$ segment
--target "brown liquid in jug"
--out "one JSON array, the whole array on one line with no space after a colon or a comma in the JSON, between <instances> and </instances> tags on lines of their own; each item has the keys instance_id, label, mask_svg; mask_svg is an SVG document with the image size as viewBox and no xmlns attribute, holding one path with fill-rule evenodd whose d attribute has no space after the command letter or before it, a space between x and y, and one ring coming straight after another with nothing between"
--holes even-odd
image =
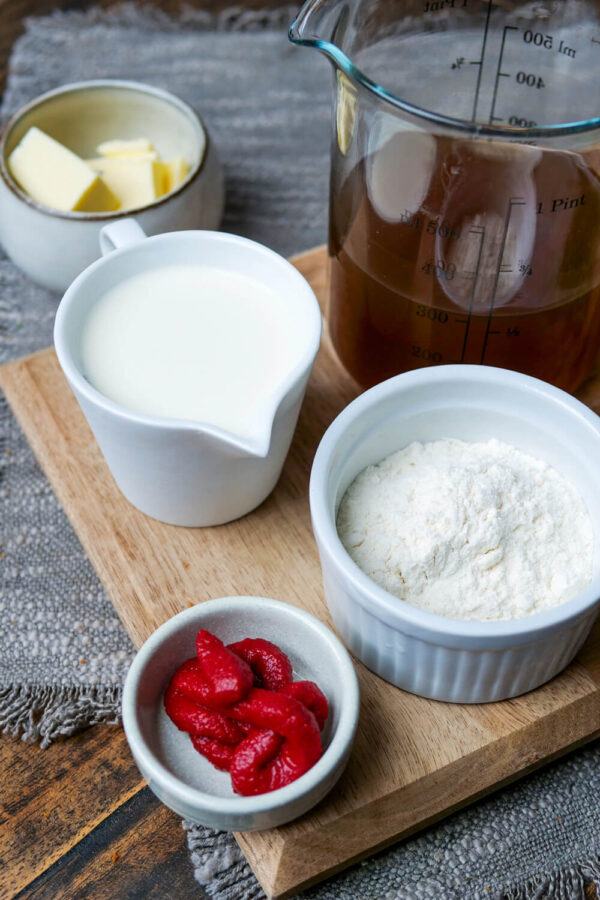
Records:
<instances>
[{"instance_id":1,"label":"brown liquid in jug","mask_svg":"<svg viewBox=\"0 0 600 900\"><path fill-rule=\"evenodd\" d=\"M333 183L330 216L331 281L329 323L333 344L347 369L364 388L400 372L437 363L482 363L526 372L572 392L590 372L600 344L600 181L600 152L595 149L585 154L484 142L468 142L403 131L392 137L383 150L362 159L340 186Z\"/></svg>"}]
</instances>

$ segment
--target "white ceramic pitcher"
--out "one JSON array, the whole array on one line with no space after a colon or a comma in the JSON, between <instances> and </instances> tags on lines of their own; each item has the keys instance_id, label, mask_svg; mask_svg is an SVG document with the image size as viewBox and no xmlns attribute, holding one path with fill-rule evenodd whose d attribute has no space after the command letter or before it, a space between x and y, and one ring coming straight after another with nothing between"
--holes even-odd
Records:
<instances>
[{"instance_id":1,"label":"white ceramic pitcher","mask_svg":"<svg viewBox=\"0 0 600 900\"><path fill-rule=\"evenodd\" d=\"M129 219L105 227L99 236L103 257L78 276L66 292L57 311L54 332L55 347L61 367L85 415L114 478L125 497L142 512L167 523L188 526L220 525L248 513L266 498L278 480L292 438L307 383L320 340L321 318L318 302L309 284L289 262L264 246L250 240L225 233L205 231L174 232L148 238L135 220ZM292 311L298 324L295 351L290 358L290 367L284 380L274 386L251 437L241 438L209 424L137 413L116 403L99 392L85 377L81 354L81 337L86 318L94 304L116 283L148 268L183 263L215 266L254 278L276 292Z\"/></svg>"}]
</instances>

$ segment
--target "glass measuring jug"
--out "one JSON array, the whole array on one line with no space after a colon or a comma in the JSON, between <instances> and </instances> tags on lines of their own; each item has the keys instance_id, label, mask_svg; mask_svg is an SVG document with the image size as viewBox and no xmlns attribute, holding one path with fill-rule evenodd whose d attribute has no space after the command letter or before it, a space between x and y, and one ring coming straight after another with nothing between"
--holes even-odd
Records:
<instances>
[{"instance_id":1,"label":"glass measuring jug","mask_svg":"<svg viewBox=\"0 0 600 900\"><path fill-rule=\"evenodd\" d=\"M481 363L520 370L572 391L589 375L600 343L600 5L590 0L534 2L476 0L308 0L289 29L292 42L321 50L334 62L334 103L330 200L329 247L331 261L329 324L332 341L345 367L366 388L401 371L439 363Z\"/></svg>"}]
</instances>

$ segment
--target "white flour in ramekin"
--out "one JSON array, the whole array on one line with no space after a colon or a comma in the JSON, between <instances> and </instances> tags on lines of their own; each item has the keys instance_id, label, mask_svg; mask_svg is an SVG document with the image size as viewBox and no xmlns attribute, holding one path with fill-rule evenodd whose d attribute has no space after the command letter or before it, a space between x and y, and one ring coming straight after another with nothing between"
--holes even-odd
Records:
<instances>
[{"instance_id":1,"label":"white flour in ramekin","mask_svg":"<svg viewBox=\"0 0 600 900\"><path fill-rule=\"evenodd\" d=\"M574 486L549 465L503 442L469 443L452 438L425 443L415 443L361 472L347 490L339 509L337 524L340 539L356 564L381 587L418 607L455 619L506 620L527 616L566 602L588 585L592 579L593 529L585 504Z\"/></svg>"}]
</instances>

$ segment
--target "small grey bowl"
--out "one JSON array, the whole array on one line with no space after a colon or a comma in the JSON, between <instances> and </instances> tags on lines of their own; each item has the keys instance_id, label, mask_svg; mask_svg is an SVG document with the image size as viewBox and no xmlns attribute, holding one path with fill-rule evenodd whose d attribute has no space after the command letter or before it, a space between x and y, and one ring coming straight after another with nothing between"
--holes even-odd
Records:
<instances>
[{"instance_id":1,"label":"small grey bowl","mask_svg":"<svg viewBox=\"0 0 600 900\"><path fill-rule=\"evenodd\" d=\"M155 631L137 653L126 678L123 696L123 726L136 764L152 790L165 805L191 821L222 830L248 831L275 827L300 816L319 802L338 780L348 760L356 731L359 709L359 691L357 677L349 655L337 637L324 625L309 613L280 601L260 597L238 596L205 601L174 616ZM276 644L289 656L293 666L295 680L306 679L315 681L327 696L330 710L322 735L324 755L308 772L284 788L252 797L242 797L233 793L229 773L218 771L193 748L189 736L176 728L164 711L163 694L175 669L184 661L195 655L195 636L200 628L210 630L227 644L248 637L262 637Z\"/></svg>"}]
</instances>

